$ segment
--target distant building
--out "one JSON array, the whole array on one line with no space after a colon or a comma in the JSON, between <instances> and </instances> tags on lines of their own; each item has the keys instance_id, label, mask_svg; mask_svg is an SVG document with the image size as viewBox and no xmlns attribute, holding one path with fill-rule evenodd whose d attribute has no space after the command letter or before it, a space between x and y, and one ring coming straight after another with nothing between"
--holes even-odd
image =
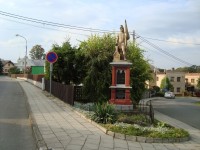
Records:
<instances>
[{"instance_id":1,"label":"distant building","mask_svg":"<svg viewBox=\"0 0 200 150\"><path fill-rule=\"evenodd\" d=\"M7 74L6 75L9 73L9 69L13 67L14 67L14 63L12 61L8 60L1 60L3 65L3 74Z\"/></svg>"},{"instance_id":2,"label":"distant building","mask_svg":"<svg viewBox=\"0 0 200 150\"><path fill-rule=\"evenodd\" d=\"M44 68L45 60L41 59L42 60L37 60L29 59L27 56L26 61L26 69L31 69L31 74L44 74ZM25 70L24 69L25 63L25 58L20 58L16 61L18 62L15 64L20 70L21 71Z\"/></svg>"},{"instance_id":3,"label":"distant building","mask_svg":"<svg viewBox=\"0 0 200 150\"><path fill-rule=\"evenodd\" d=\"M155 82L156 86L161 87L161 83L163 79L167 77L172 85L173 85L173 89L171 91L175 93L177 95L183 94L185 91L185 72L180 72L173 69L171 70L157 69L154 76L156 76L153 78L156 78Z\"/></svg>"},{"instance_id":4,"label":"distant building","mask_svg":"<svg viewBox=\"0 0 200 150\"><path fill-rule=\"evenodd\" d=\"M186 73L185 76L185 81L187 85L188 88L195 88L193 89L197 88L197 84L198 80L200 77L200 73Z\"/></svg>"},{"instance_id":5,"label":"distant building","mask_svg":"<svg viewBox=\"0 0 200 150\"><path fill-rule=\"evenodd\" d=\"M166 76L169 78L170 82L173 86L173 88L171 92L174 92L176 94L183 94L185 91L185 72L181 72L173 70L172 71L168 71L166 72Z\"/></svg>"}]
</instances>

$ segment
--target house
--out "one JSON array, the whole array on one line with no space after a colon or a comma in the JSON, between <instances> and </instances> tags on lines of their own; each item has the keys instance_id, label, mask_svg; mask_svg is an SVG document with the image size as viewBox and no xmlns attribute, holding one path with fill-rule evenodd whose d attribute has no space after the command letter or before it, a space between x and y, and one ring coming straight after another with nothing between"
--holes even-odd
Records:
<instances>
[{"instance_id":1,"label":"house","mask_svg":"<svg viewBox=\"0 0 200 150\"><path fill-rule=\"evenodd\" d=\"M173 70L168 71L166 72L166 76L169 78L170 82L173 86L173 88L171 92L173 92L177 95L182 95L185 91L185 72L181 72Z\"/></svg>"},{"instance_id":2,"label":"house","mask_svg":"<svg viewBox=\"0 0 200 150\"><path fill-rule=\"evenodd\" d=\"M191 90L188 91L194 91L195 88L196 90L197 86L198 80L200 77L200 73L186 73L185 76L185 81L188 88L193 88L193 90L189 89Z\"/></svg>"},{"instance_id":3,"label":"house","mask_svg":"<svg viewBox=\"0 0 200 150\"><path fill-rule=\"evenodd\" d=\"M40 60L28 59L30 58L26 57L26 70L28 71L32 71L29 73L36 74L44 74L44 68L45 60L42 59ZM19 71L23 71L25 66L25 56L24 58L20 58L18 59L16 64L15 65L21 70Z\"/></svg>"},{"instance_id":4,"label":"house","mask_svg":"<svg viewBox=\"0 0 200 150\"><path fill-rule=\"evenodd\" d=\"M9 73L9 69L15 66L13 62L9 60L1 60L3 65L3 74L7 74L6 75Z\"/></svg>"},{"instance_id":5,"label":"house","mask_svg":"<svg viewBox=\"0 0 200 150\"><path fill-rule=\"evenodd\" d=\"M167 77L172 85L173 85L173 89L171 91L175 93L176 95L180 95L184 93L185 91L185 72L182 72L176 71L173 69L171 70L158 70L156 73L156 86L160 87L161 85L162 80L166 78Z\"/></svg>"}]
</instances>

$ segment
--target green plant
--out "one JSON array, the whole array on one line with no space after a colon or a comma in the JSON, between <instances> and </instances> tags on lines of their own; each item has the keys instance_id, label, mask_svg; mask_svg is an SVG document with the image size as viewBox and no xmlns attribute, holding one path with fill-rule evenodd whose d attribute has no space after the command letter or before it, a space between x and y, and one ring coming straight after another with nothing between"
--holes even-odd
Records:
<instances>
[{"instance_id":1,"label":"green plant","mask_svg":"<svg viewBox=\"0 0 200 150\"><path fill-rule=\"evenodd\" d=\"M200 106L200 102L195 102L196 105Z\"/></svg>"},{"instance_id":2,"label":"green plant","mask_svg":"<svg viewBox=\"0 0 200 150\"><path fill-rule=\"evenodd\" d=\"M108 103L109 102L105 102L103 103L99 103L95 104L94 109L94 113L91 118L93 120L98 123L104 123L102 124L110 123L114 123L116 120L116 113L113 105Z\"/></svg>"},{"instance_id":3,"label":"green plant","mask_svg":"<svg viewBox=\"0 0 200 150\"><path fill-rule=\"evenodd\" d=\"M182 138L190 136L188 135L190 134L186 131L182 129L178 129L173 127L164 127L169 125L166 124L164 123L159 124L162 126L156 127L143 127L136 124L133 125L124 123L116 123L114 124L106 124L101 126L105 127L108 131L109 130L113 132L129 135L140 136L156 138Z\"/></svg>"},{"instance_id":4,"label":"green plant","mask_svg":"<svg viewBox=\"0 0 200 150\"><path fill-rule=\"evenodd\" d=\"M146 126L150 125L150 119L146 118L148 117L143 114L131 115L124 114L120 114L119 116L118 114L118 118L117 121L120 122L131 124L138 124L142 126Z\"/></svg>"}]
</instances>

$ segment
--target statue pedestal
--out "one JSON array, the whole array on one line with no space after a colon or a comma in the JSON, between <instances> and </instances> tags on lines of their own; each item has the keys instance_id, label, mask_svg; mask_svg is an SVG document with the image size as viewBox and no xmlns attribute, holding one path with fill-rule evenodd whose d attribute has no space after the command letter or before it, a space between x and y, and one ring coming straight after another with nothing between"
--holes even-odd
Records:
<instances>
[{"instance_id":1,"label":"statue pedestal","mask_svg":"<svg viewBox=\"0 0 200 150\"><path fill-rule=\"evenodd\" d=\"M110 86L111 90L111 99L109 101L110 103L118 105L131 105L132 103L131 99L130 98L130 88L131 90L130 83L130 67L132 64L132 63L125 61L116 61L110 63L110 64L112 67L112 85Z\"/></svg>"}]
</instances>

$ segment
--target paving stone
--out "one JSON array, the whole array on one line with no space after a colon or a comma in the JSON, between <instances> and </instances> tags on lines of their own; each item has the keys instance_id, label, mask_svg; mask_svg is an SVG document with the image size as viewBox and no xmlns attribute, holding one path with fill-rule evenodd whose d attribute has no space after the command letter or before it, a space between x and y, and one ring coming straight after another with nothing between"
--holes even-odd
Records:
<instances>
[{"instance_id":1,"label":"paving stone","mask_svg":"<svg viewBox=\"0 0 200 150\"><path fill-rule=\"evenodd\" d=\"M82 146L78 145L67 145L65 148L65 150L82 150Z\"/></svg>"},{"instance_id":2,"label":"paving stone","mask_svg":"<svg viewBox=\"0 0 200 150\"><path fill-rule=\"evenodd\" d=\"M126 137L126 140L135 142L137 140L136 136L126 135L125 139Z\"/></svg>"},{"instance_id":3,"label":"paving stone","mask_svg":"<svg viewBox=\"0 0 200 150\"><path fill-rule=\"evenodd\" d=\"M20 82L28 98L29 103L31 108L38 127L45 141L49 147L51 146L56 150L62 149L69 150L82 150L86 149L111 150L123 150L127 149L132 150L179 150L200 150L200 132L191 127L179 122L176 120L155 112L155 117L161 117L158 119L164 119L170 122L176 126L181 126L189 130L191 134L191 141L173 144L169 143L143 143L149 141L144 137L137 137L138 142L134 142L137 138L132 138L126 135L126 141L124 136L116 135L119 139L113 138L114 133L110 132L110 135L106 135L103 131L99 129L97 124L86 118L81 113L81 116L76 114L70 106L61 101L54 97L46 97L43 91L26 82ZM177 142L180 142L184 139L178 139ZM167 142L163 140L160 140L161 142Z\"/></svg>"}]
</instances>

